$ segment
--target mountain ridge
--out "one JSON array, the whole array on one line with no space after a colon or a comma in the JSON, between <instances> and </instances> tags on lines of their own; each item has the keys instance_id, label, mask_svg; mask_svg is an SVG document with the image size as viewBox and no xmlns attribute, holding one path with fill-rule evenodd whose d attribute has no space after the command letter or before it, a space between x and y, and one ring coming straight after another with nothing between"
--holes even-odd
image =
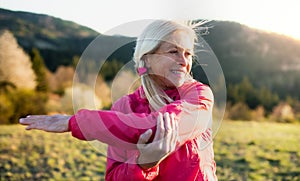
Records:
<instances>
[{"instance_id":1,"label":"mountain ridge","mask_svg":"<svg viewBox=\"0 0 300 181\"><path fill-rule=\"evenodd\" d=\"M251 28L236 22L228 21L211 21L212 28L209 29L209 34L202 36L214 52L218 59L223 70L227 84L236 84L241 82L244 77L248 77L255 87L265 87L276 92L283 97L287 95L295 96L300 100L300 80L297 78L300 77L300 41L291 37L261 30ZM36 14L27 12L13 11L0 9L0 29L8 29L15 35L20 45L29 53L33 47L38 48L44 58L46 65L51 71L55 71L59 65L71 65L73 56L80 56L87 46L97 37L101 37L107 42L106 46L109 46L110 42L120 42L126 40L135 40L131 37L121 36L110 36L101 34L87 27L82 26L70 21L66 21L46 15ZM125 63L131 59L134 47L134 42L113 54L109 59L116 59L121 62ZM25 18L23 17L25 12Z\"/></svg>"},{"instance_id":2,"label":"mountain ridge","mask_svg":"<svg viewBox=\"0 0 300 181\"><path fill-rule=\"evenodd\" d=\"M51 71L55 71L58 65L69 65L72 60L72 56L80 56L83 51L94 38L100 34L92 29L75 23L70 21L66 21L62 19L53 17L48 15L19 11L12 11L0 8L0 30L6 29L12 32L20 45L26 52L30 52L34 48L38 48L45 60L45 64Z\"/></svg>"}]
</instances>

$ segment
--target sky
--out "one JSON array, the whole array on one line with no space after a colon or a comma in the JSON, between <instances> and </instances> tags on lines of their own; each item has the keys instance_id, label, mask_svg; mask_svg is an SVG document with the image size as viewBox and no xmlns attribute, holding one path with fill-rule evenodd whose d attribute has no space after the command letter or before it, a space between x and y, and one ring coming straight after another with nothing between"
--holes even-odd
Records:
<instances>
[{"instance_id":1,"label":"sky","mask_svg":"<svg viewBox=\"0 0 300 181\"><path fill-rule=\"evenodd\" d=\"M146 1L142 0L0 0L0 7L5 9L30 12L49 15L63 19L72 21L82 25L87 26L101 33L108 34L122 34L130 36L135 36L141 32L135 32L122 30L121 32L117 32L118 26L128 23L145 19L200 19L217 20L234 21L246 25L250 27L273 32L290 36L300 39L300 26L299 21L300 13L299 9L300 5L300 0L219 0L150 0ZM148 23L141 25L144 26Z\"/></svg>"}]
</instances>

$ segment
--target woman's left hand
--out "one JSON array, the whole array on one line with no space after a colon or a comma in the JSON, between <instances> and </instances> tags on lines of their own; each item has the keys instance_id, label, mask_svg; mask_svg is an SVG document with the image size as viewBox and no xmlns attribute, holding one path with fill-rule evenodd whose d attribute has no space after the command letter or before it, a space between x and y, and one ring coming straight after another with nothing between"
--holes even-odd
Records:
<instances>
[{"instance_id":1,"label":"woman's left hand","mask_svg":"<svg viewBox=\"0 0 300 181\"><path fill-rule=\"evenodd\" d=\"M66 132L69 130L68 123L69 125L69 120L71 116L61 115L54 115L50 116L46 115L33 115L31 116L27 116L26 118L22 118L19 120L20 124L25 125L27 125L26 130L36 129L41 130L43 130L48 132L52 132L59 133Z\"/></svg>"},{"instance_id":2,"label":"woman's left hand","mask_svg":"<svg viewBox=\"0 0 300 181\"><path fill-rule=\"evenodd\" d=\"M178 140L178 122L174 119L174 115L173 114L165 113L163 117L161 113L159 113L159 115L157 119L157 125L156 132L154 138L152 142L147 144L152 134L152 130L151 129L147 130L144 134L141 135L138 141L137 146L140 152L140 154L138 160L138 164L139 164L141 168L146 169L153 167L158 164L166 157L176 149L176 147Z\"/></svg>"}]
</instances>

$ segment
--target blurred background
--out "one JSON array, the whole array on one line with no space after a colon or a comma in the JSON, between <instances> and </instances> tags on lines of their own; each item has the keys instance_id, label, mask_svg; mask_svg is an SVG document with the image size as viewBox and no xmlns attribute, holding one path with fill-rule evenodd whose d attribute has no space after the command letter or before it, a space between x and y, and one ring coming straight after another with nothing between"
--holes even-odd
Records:
<instances>
[{"instance_id":1,"label":"blurred background","mask_svg":"<svg viewBox=\"0 0 300 181\"><path fill-rule=\"evenodd\" d=\"M82 107L89 108L88 101L93 94L97 109L109 109L112 103L111 92L112 82L122 67L131 60L135 38L140 31L123 34L109 30L120 24L140 19L159 18L174 19L178 18L196 20L207 19L211 20L209 34L202 36L217 56L225 76L227 91L227 103L223 122L214 140L215 156L219 180L300 180L300 70L300 27L297 23L297 1L272 2L268 1L258 2L254 1L248 2L228 1L224 2L188 1L183 4L179 1L150 3L143 6L137 1L131 2L138 7L134 9L120 2L88 1L90 2L54 1L49 2L41 1L22 1L0 0L0 180L34 180L38 179L69 180L102 180L105 172L105 146L102 151L93 149L88 143L73 139L68 133L58 135L36 131L26 132L23 127L17 124L19 118L31 114L73 114L72 94L73 78L76 67L82 53L96 37L100 37L107 45L126 41L131 42L109 56L99 71L95 89L91 89L82 83L75 90L79 92ZM125 76L118 76L120 82L128 82L128 76L134 80L135 74L129 71ZM195 69L194 75L200 81L208 84L204 74ZM100 66L95 62L91 66ZM117 89L122 91L122 85Z\"/></svg>"}]
</instances>

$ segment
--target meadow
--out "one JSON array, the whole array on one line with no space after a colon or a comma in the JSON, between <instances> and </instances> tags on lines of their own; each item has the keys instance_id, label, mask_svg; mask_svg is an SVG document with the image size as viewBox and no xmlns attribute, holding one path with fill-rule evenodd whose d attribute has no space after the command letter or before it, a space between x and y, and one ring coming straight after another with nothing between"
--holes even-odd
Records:
<instances>
[{"instance_id":1,"label":"meadow","mask_svg":"<svg viewBox=\"0 0 300 181\"><path fill-rule=\"evenodd\" d=\"M217 174L220 180L260 180L264 181L285 180L300 180L300 125L298 124L275 123L269 122L258 122L228 121L224 121L214 140L215 159L217 163Z\"/></svg>"},{"instance_id":2,"label":"meadow","mask_svg":"<svg viewBox=\"0 0 300 181\"><path fill-rule=\"evenodd\" d=\"M217 165L217 173L219 180L278 180L300 180L300 124L289 124L265 122L223 121L223 122L214 140L215 158ZM98 151L87 142L82 141L75 139L68 133L56 134L38 131L25 131L24 127L19 125L2 125L0 128L0 180L104 180L105 168L105 159L104 151Z\"/></svg>"}]
</instances>

